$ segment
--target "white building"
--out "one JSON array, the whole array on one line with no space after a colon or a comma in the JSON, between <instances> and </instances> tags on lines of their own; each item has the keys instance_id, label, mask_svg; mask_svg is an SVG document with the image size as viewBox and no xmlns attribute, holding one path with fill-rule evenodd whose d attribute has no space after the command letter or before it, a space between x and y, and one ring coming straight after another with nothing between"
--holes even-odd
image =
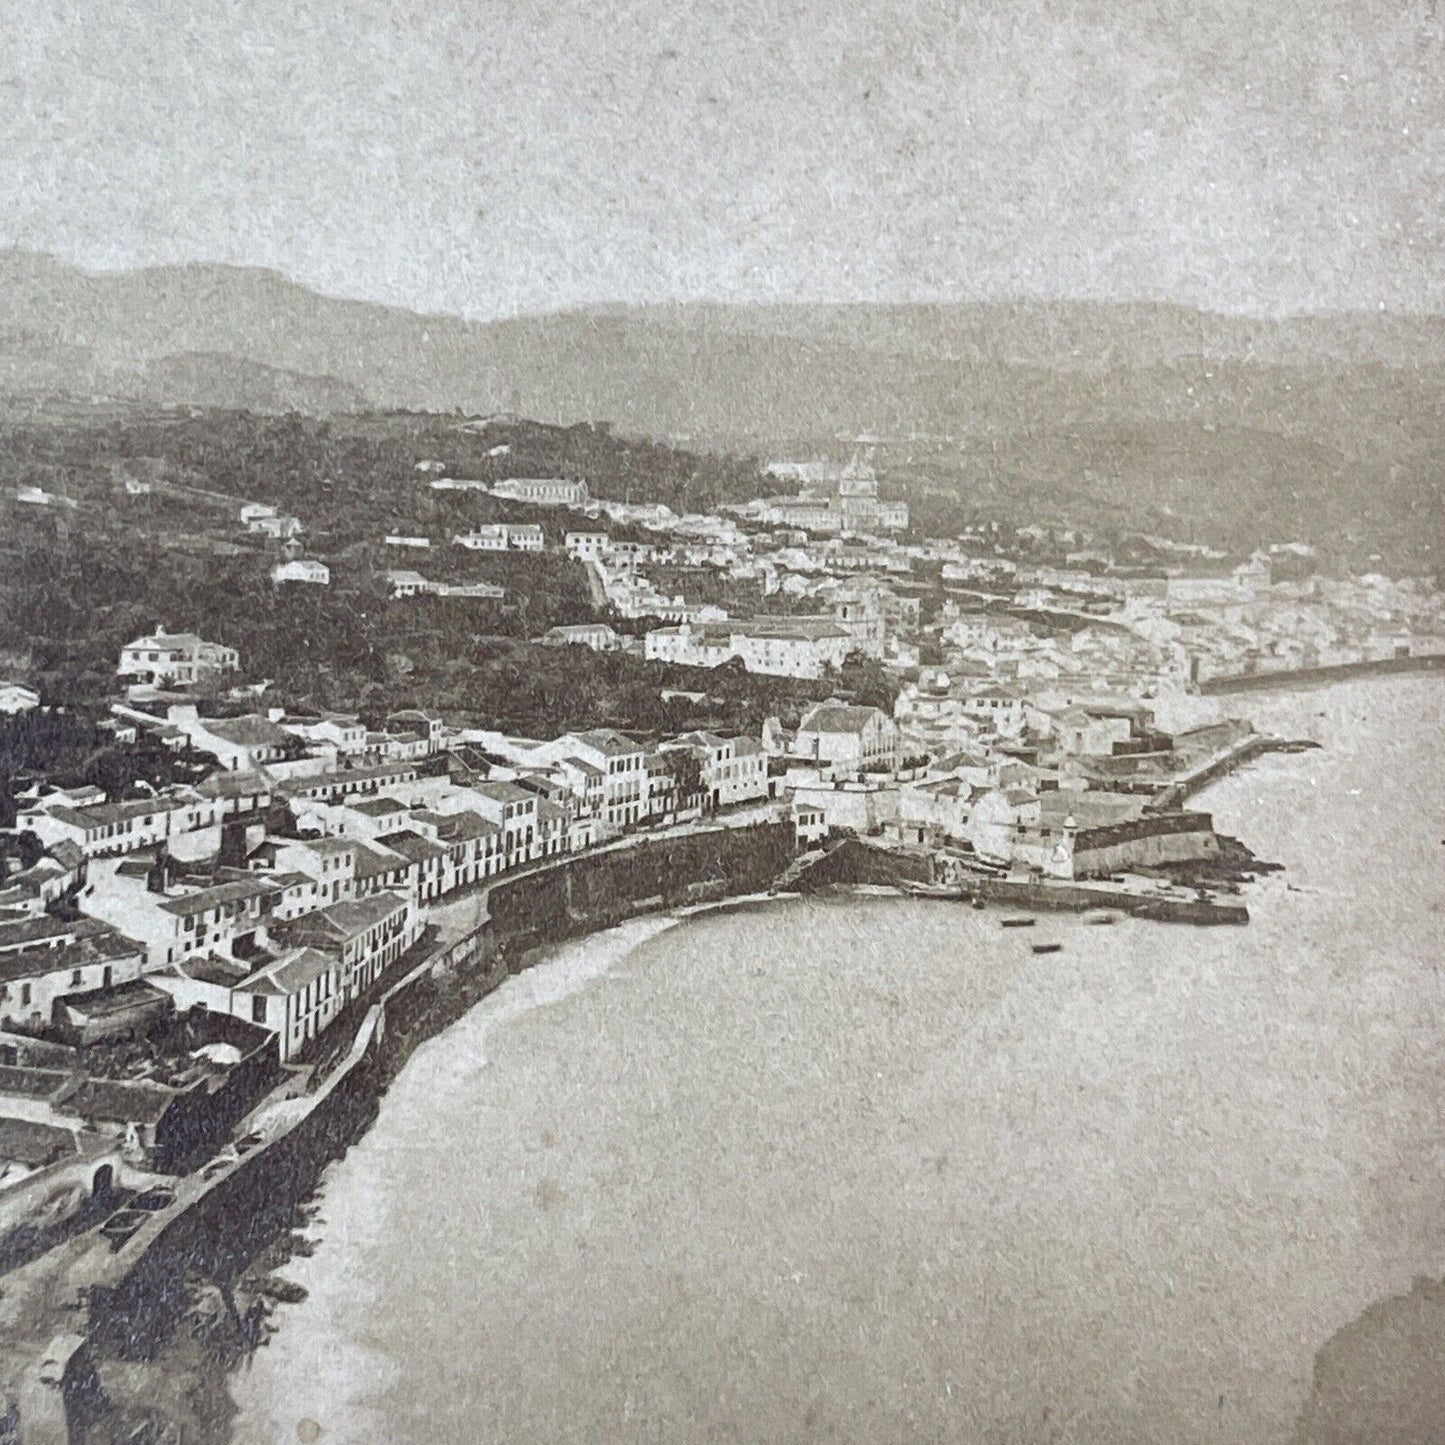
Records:
<instances>
[{"instance_id":1,"label":"white building","mask_svg":"<svg viewBox=\"0 0 1445 1445\"><path fill-rule=\"evenodd\" d=\"M0 924L0 1027L45 1027L55 1021L55 1005L64 998L126 984L140 977L145 954L143 945L120 934L98 919L82 918L69 923L45 916Z\"/></svg>"},{"instance_id":2,"label":"white building","mask_svg":"<svg viewBox=\"0 0 1445 1445\"><path fill-rule=\"evenodd\" d=\"M358 717L351 714L330 713L314 718L284 715L273 720L281 730L311 744L333 749L343 755L361 754L367 750L367 730Z\"/></svg>"},{"instance_id":3,"label":"white building","mask_svg":"<svg viewBox=\"0 0 1445 1445\"><path fill-rule=\"evenodd\" d=\"M413 570L402 569L389 571L385 575L393 598L398 599L426 595L448 598L464 598L500 600L505 596L505 590L494 584L481 582L463 583L448 583L431 581Z\"/></svg>"},{"instance_id":4,"label":"white building","mask_svg":"<svg viewBox=\"0 0 1445 1445\"><path fill-rule=\"evenodd\" d=\"M326 564L316 559L306 558L298 558L278 564L272 568L271 577L274 584L297 583L319 585L330 585L330 569Z\"/></svg>"},{"instance_id":5,"label":"white building","mask_svg":"<svg viewBox=\"0 0 1445 1445\"><path fill-rule=\"evenodd\" d=\"M225 810L219 800L206 798L194 789L182 788L164 795L116 803L97 802L76 805L63 794L22 802L17 811L17 830L32 830L48 847L62 842L74 843L90 858L118 855L165 842L175 856L192 860L212 856L220 847L220 822Z\"/></svg>"},{"instance_id":6,"label":"white building","mask_svg":"<svg viewBox=\"0 0 1445 1445\"><path fill-rule=\"evenodd\" d=\"M585 562L602 560L607 554L610 540L607 532L591 532L571 531L565 534L564 545L567 555L572 559Z\"/></svg>"},{"instance_id":7,"label":"white building","mask_svg":"<svg viewBox=\"0 0 1445 1445\"><path fill-rule=\"evenodd\" d=\"M595 729L565 735L534 750L537 762L545 764L581 762L600 772L601 818L610 830L615 831L635 824L648 813L650 806L646 746L610 729Z\"/></svg>"},{"instance_id":8,"label":"white building","mask_svg":"<svg viewBox=\"0 0 1445 1445\"><path fill-rule=\"evenodd\" d=\"M531 503L537 505L584 506L588 499L588 489L585 482L554 478L512 478L495 483L491 490L493 495L500 498Z\"/></svg>"},{"instance_id":9,"label":"white building","mask_svg":"<svg viewBox=\"0 0 1445 1445\"><path fill-rule=\"evenodd\" d=\"M823 774L834 779L859 777L866 773L889 774L896 772L899 765L899 744L898 729L892 718L878 708L847 705L835 698L812 707L802 719L794 743L793 756L802 761L816 763Z\"/></svg>"},{"instance_id":10,"label":"white building","mask_svg":"<svg viewBox=\"0 0 1445 1445\"><path fill-rule=\"evenodd\" d=\"M693 752L698 758L701 770L701 782L707 806L713 809L724 808L745 802L764 800L770 796L767 755L758 739L745 736L729 738L706 732L692 732L678 737L664 745L664 749L681 748Z\"/></svg>"},{"instance_id":11,"label":"white building","mask_svg":"<svg viewBox=\"0 0 1445 1445\"><path fill-rule=\"evenodd\" d=\"M507 551L509 544L508 538L509 528L504 524L493 524L474 529L468 532L455 534L452 539L454 544L470 550L493 551Z\"/></svg>"},{"instance_id":12,"label":"white building","mask_svg":"<svg viewBox=\"0 0 1445 1445\"><path fill-rule=\"evenodd\" d=\"M33 689L20 683L0 683L0 713L12 715L30 711L38 707L40 703L40 694Z\"/></svg>"},{"instance_id":13,"label":"white building","mask_svg":"<svg viewBox=\"0 0 1445 1445\"><path fill-rule=\"evenodd\" d=\"M869 463L856 456L844 467L824 462L798 463L772 462L767 471L777 478L798 481L804 486L800 497L764 500L750 504L750 510L757 519L777 525L821 532L849 534L904 530L910 525L907 502L879 500L876 474Z\"/></svg>"},{"instance_id":14,"label":"white building","mask_svg":"<svg viewBox=\"0 0 1445 1445\"><path fill-rule=\"evenodd\" d=\"M269 719L258 715L249 715L233 718L199 717L195 705L175 705L168 709L167 723L185 734L194 748L215 755L222 768L232 771L250 771L282 759L295 749L289 734Z\"/></svg>"},{"instance_id":15,"label":"white building","mask_svg":"<svg viewBox=\"0 0 1445 1445\"><path fill-rule=\"evenodd\" d=\"M646 635L643 652L648 659L687 666L714 667L737 656L749 672L809 679L821 678L829 667L840 668L856 645L849 633L832 621L779 616L743 621L700 624L685 623L678 627L655 629Z\"/></svg>"},{"instance_id":16,"label":"white building","mask_svg":"<svg viewBox=\"0 0 1445 1445\"><path fill-rule=\"evenodd\" d=\"M128 643L122 650L117 670L117 676L139 682L165 686L188 686L239 668L239 654L235 649L205 641L193 633L169 633L159 627L155 633Z\"/></svg>"},{"instance_id":17,"label":"white building","mask_svg":"<svg viewBox=\"0 0 1445 1445\"><path fill-rule=\"evenodd\" d=\"M385 572L385 577L393 598L403 598L415 596L432 590L434 584L429 583L422 575L412 570L397 569Z\"/></svg>"},{"instance_id":18,"label":"white building","mask_svg":"<svg viewBox=\"0 0 1445 1445\"><path fill-rule=\"evenodd\" d=\"M617 651L621 646L621 639L614 629L605 623L556 625L541 637L542 644L549 646L563 646L580 645L602 652Z\"/></svg>"}]
</instances>

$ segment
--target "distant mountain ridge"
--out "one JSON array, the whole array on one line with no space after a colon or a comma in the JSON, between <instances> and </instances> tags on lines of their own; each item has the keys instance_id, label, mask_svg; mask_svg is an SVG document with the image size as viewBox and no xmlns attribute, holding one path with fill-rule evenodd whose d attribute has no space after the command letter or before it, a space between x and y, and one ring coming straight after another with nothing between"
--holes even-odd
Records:
<instances>
[{"instance_id":1,"label":"distant mountain ridge","mask_svg":"<svg viewBox=\"0 0 1445 1445\"><path fill-rule=\"evenodd\" d=\"M505 408L552 420L604 419L653 433L766 437L863 427L974 432L1016 423L1018 382L1038 373L1083 380L1147 372L1203 373L1216 366L1262 370L1445 369L1445 317L1363 313L1262 320L1205 313L1166 303L1077 302L604 306L482 323L321 295L270 270L193 264L93 274L44 254L0 251L0 311L6 336L26 338L18 349L0 336L0 384L12 391L72 377L79 392L140 377L140 395L170 384L199 394L167 399L227 404L223 357L232 358L234 404L314 410L350 405L478 411ZM1146 385L1126 399L1153 414L1157 400ZM1081 401L1087 410L1099 388L1085 381Z\"/></svg>"},{"instance_id":2,"label":"distant mountain ridge","mask_svg":"<svg viewBox=\"0 0 1445 1445\"><path fill-rule=\"evenodd\" d=\"M0 251L0 395L113 396L266 412L384 410L522 414L546 423L608 422L621 433L757 454L843 452L862 433L881 439L880 462L916 498L1089 510L1097 519L1140 513L1226 519L1264 535L1322 534L1411 557L1410 565L1437 570L1445 553L1445 317L1367 313L1264 319L1208 314L1166 303L1039 302L890 305L610 305L482 323L321 295L268 270L202 264L93 275L45 255Z\"/></svg>"}]
</instances>

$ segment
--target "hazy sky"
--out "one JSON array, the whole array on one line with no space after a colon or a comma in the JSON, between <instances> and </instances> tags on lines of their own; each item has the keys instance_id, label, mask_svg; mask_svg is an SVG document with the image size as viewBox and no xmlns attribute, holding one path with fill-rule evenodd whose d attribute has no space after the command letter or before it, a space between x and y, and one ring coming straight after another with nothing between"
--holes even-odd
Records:
<instances>
[{"instance_id":1,"label":"hazy sky","mask_svg":"<svg viewBox=\"0 0 1445 1445\"><path fill-rule=\"evenodd\" d=\"M1445 311L1445 42L1435 0L997 0L967 4L892 0L585 0L375 4L370 0L202 0L201 5L0 0L0 240L103 268L195 259L267 265L327 291L479 316L613 299L886 299L1017 295L1164 296L1224 309L1272 311L1382 305Z\"/></svg>"}]
</instances>

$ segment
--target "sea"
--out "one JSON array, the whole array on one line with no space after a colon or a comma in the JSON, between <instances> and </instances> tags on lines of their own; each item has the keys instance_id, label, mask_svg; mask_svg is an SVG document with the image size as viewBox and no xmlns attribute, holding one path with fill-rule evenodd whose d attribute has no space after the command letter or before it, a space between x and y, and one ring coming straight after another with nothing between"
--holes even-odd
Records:
<instances>
[{"instance_id":1,"label":"sea","mask_svg":"<svg viewBox=\"0 0 1445 1445\"><path fill-rule=\"evenodd\" d=\"M683 919L653 916L554 950L412 1056L361 1141L323 1177L313 1253L284 1267L308 1297L276 1311L277 1332L232 1379L234 1441L548 1445L618 1442L988 1442L1284 1442L1327 1438L1330 1383L1319 1352L1445 1270L1445 768L1441 768L1445 679L1406 677L1220 700L1220 709L1323 748L1259 760L1195 800L1281 871L1246 886L1249 926L1210 929L1128 920L1107 928L1044 914L1030 931L954 903L877 897L785 901ZM1411 1332L1376 1332L1368 1348L1408 1352ZM1393 1440L1387 1401L1377 1426L1351 1439ZM1395 1373L1433 1388L1407 1360Z\"/></svg>"}]
</instances>

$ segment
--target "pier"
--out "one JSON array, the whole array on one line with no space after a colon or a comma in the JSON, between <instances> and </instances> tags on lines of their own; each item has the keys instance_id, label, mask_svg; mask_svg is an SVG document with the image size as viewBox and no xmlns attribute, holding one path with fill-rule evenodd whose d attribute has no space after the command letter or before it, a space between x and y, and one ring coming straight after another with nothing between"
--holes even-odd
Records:
<instances>
[{"instance_id":1,"label":"pier","mask_svg":"<svg viewBox=\"0 0 1445 1445\"><path fill-rule=\"evenodd\" d=\"M1177 888L1148 888L1103 880L1085 883L1039 878L1013 878L973 870L952 854L916 849L896 849L859 839L850 839L790 877L790 885L809 893L833 887L890 886L918 896L971 903L977 898L989 903L1044 911L1077 912L1108 908L1142 919L1207 926L1248 924L1249 914L1245 904L1196 895Z\"/></svg>"},{"instance_id":2,"label":"pier","mask_svg":"<svg viewBox=\"0 0 1445 1445\"><path fill-rule=\"evenodd\" d=\"M1179 808L1185 800L1215 781L1255 758L1271 752L1297 752L1318 748L1318 744L1310 740L1290 740L1262 734L1254 734L1231 745L1219 753L1203 761L1179 777L1155 796L1148 806L1150 812L1166 812Z\"/></svg>"},{"instance_id":3,"label":"pier","mask_svg":"<svg viewBox=\"0 0 1445 1445\"><path fill-rule=\"evenodd\" d=\"M1325 665L1309 668L1220 675L1199 682L1200 695L1222 695L1277 688L1285 688L1401 674L1445 671L1445 652L1441 652Z\"/></svg>"}]
</instances>

